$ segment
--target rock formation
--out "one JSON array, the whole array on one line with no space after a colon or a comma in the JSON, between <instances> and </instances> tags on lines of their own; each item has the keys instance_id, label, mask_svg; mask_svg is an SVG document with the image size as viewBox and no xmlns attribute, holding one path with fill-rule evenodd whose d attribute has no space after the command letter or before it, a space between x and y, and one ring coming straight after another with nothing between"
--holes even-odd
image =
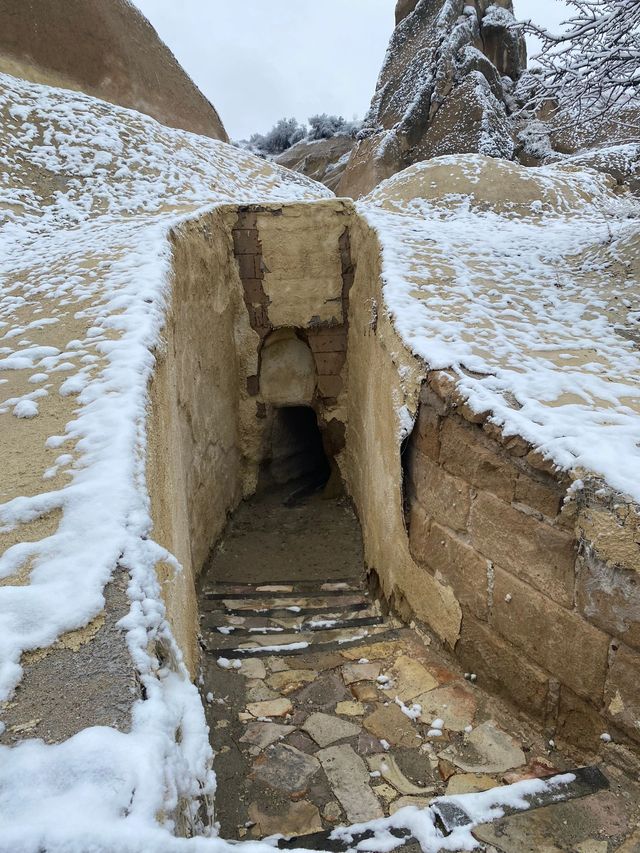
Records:
<instances>
[{"instance_id":1,"label":"rock formation","mask_svg":"<svg viewBox=\"0 0 640 853\"><path fill-rule=\"evenodd\" d=\"M81 91L104 100L148 114L163 124L226 141L228 137L216 110L197 88L145 18L128 0L0 0L0 71L37 82Z\"/></svg>"},{"instance_id":2,"label":"rock formation","mask_svg":"<svg viewBox=\"0 0 640 853\"><path fill-rule=\"evenodd\" d=\"M526 66L526 49L522 35L510 28L514 22L512 0L476 0L472 3L455 0L399 0L396 9L396 24L369 112L339 188L339 194L357 197L370 191L376 184L415 162L446 154L479 153L512 159L514 146L508 119L508 97L513 85Z\"/></svg>"},{"instance_id":3,"label":"rock formation","mask_svg":"<svg viewBox=\"0 0 640 853\"><path fill-rule=\"evenodd\" d=\"M322 183L333 191L337 192L348 161L355 144L355 139L349 135L339 135L328 139L314 140L302 140L275 158L275 162L290 169L297 171Z\"/></svg>"}]
</instances>

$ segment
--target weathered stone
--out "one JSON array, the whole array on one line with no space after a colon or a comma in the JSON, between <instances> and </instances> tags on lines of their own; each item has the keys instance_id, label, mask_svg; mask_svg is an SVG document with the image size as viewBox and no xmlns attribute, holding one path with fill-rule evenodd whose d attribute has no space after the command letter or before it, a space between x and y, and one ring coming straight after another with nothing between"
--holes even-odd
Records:
<instances>
[{"instance_id":1,"label":"weathered stone","mask_svg":"<svg viewBox=\"0 0 640 853\"><path fill-rule=\"evenodd\" d=\"M361 716L365 714L365 709L362 703L355 701L344 701L346 702L341 702L336 705L335 713L339 715L348 716Z\"/></svg>"},{"instance_id":2,"label":"weathered stone","mask_svg":"<svg viewBox=\"0 0 640 853\"><path fill-rule=\"evenodd\" d=\"M277 814L265 814L258 804L254 803L249 806L248 814L251 821L255 824L252 828L252 836L262 838L281 833L285 837L293 837L322 831L323 827L317 807L311 803L306 801L292 802L283 813L280 809Z\"/></svg>"},{"instance_id":3,"label":"weathered stone","mask_svg":"<svg viewBox=\"0 0 640 853\"><path fill-rule=\"evenodd\" d=\"M324 819L331 823L337 823L341 818L342 810L339 804L335 801L331 801L326 803L322 811L322 815Z\"/></svg>"},{"instance_id":4,"label":"weathered stone","mask_svg":"<svg viewBox=\"0 0 640 853\"><path fill-rule=\"evenodd\" d=\"M488 81L480 71L470 71L460 84L452 88L451 92L435 115L416 150L422 160L445 155L471 153L479 151L490 156L512 159L514 147L504 103L495 96Z\"/></svg>"},{"instance_id":5,"label":"weathered stone","mask_svg":"<svg viewBox=\"0 0 640 853\"><path fill-rule=\"evenodd\" d=\"M386 706L380 706L370 715L364 719L363 724L368 731L379 739L384 739L394 746L401 746L417 748L419 744L417 737L417 730L406 715L402 713L398 705L390 704Z\"/></svg>"},{"instance_id":6,"label":"weathered stone","mask_svg":"<svg viewBox=\"0 0 640 853\"><path fill-rule=\"evenodd\" d=\"M593 697L591 702L578 696L563 684L560 689L555 726L556 735L569 743L574 743L583 749L588 748L595 751L601 746L600 736L607 727L606 723L595 704L601 706L602 702L600 694Z\"/></svg>"},{"instance_id":7,"label":"weathered stone","mask_svg":"<svg viewBox=\"0 0 640 853\"><path fill-rule=\"evenodd\" d=\"M549 760L543 757L538 756L530 760L525 767L517 770L509 771L501 776L501 781L507 784L512 784L527 779L533 779L547 777L560 772L558 768Z\"/></svg>"},{"instance_id":8,"label":"weathered stone","mask_svg":"<svg viewBox=\"0 0 640 853\"><path fill-rule=\"evenodd\" d=\"M526 659L525 654L507 640L503 639L493 628L468 616L464 616L460 638L456 647L456 656L467 671L476 673L481 684L487 689L500 695L506 695L511 701L541 719L545 713L548 691L549 675Z\"/></svg>"},{"instance_id":9,"label":"weathered stone","mask_svg":"<svg viewBox=\"0 0 640 853\"><path fill-rule=\"evenodd\" d=\"M492 495L480 493L472 508L469 526L473 547L499 566L526 580L543 593L568 608L573 605L575 552L573 536L533 517L520 512Z\"/></svg>"},{"instance_id":10,"label":"weathered stone","mask_svg":"<svg viewBox=\"0 0 640 853\"><path fill-rule=\"evenodd\" d=\"M621 517L608 510L593 507L580 511L578 523L584 538L591 543L593 548L602 560L612 565L621 566L640 572L640 523L634 513L630 513L625 517Z\"/></svg>"},{"instance_id":11,"label":"weathered stone","mask_svg":"<svg viewBox=\"0 0 640 853\"><path fill-rule=\"evenodd\" d=\"M249 682L249 686L247 692L247 701L253 704L260 702L275 700L279 698L279 693L271 689L263 681L257 681L253 682Z\"/></svg>"},{"instance_id":12,"label":"weathered stone","mask_svg":"<svg viewBox=\"0 0 640 853\"><path fill-rule=\"evenodd\" d=\"M440 418L434 409L422 403L419 409L418 416L412 439L412 443L423 455L437 462L440 452Z\"/></svg>"},{"instance_id":13,"label":"weathered stone","mask_svg":"<svg viewBox=\"0 0 640 853\"><path fill-rule=\"evenodd\" d=\"M349 822L356 823L382 817L384 813L378 800L373 793L369 784L369 773L363 761L350 746L345 745L324 748L319 751L318 756L336 797L341 804L345 811Z\"/></svg>"},{"instance_id":14,"label":"weathered stone","mask_svg":"<svg viewBox=\"0 0 640 853\"><path fill-rule=\"evenodd\" d=\"M320 747L325 747L339 740L357 735L360 731L360 727L339 718L323 713L317 712L309 716L302 727L313 739Z\"/></svg>"},{"instance_id":15,"label":"weathered stone","mask_svg":"<svg viewBox=\"0 0 640 853\"><path fill-rule=\"evenodd\" d=\"M355 144L355 139L350 135L345 134L335 136L330 138L310 141L305 139L299 142L275 158L275 162L287 168L301 173L323 184L336 193L344 171L349 154Z\"/></svg>"},{"instance_id":16,"label":"weathered stone","mask_svg":"<svg viewBox=\"0 0 640 853\"><path fill-rule=\"evenodd\" d=\"M266 676L266 669L263 661L258 658L249 658L241 662L240 673L249 679L256 680L263 680Z\"/></svg>"},{"instance_id":17,"label":"weathered stone","mask_svg":"<svg viewBox=\"0 0 640 853\"><path fill-rule=\"evenodd\" d=\"M390 805L389 810L391 816L401 809L407 807L428 808L431 802L430 798L422 796L402 796L396 800Z\"/></svg>"},{"instance_id":18,"label":"weathered stone","mask_svg":"<svg viewBox=\"0 0 640 853\"><path fill-rule=\"evenodd\" d=\"M508 502L512 501L518 471L508 458L501 456L498 445L493 445L478 427L465 425L456 418L450 417L444 420L440 436L441 446L440 463L450 474L459 477L480 489L488 491Z\"/></svg>"},{"instance_id":19,"label":"weathered stone","mask_svg":"<svg viewBox=\"0 0 640 853\"><path fill-rule=\"evenodd\" d=\"M424 787L417 786L410 781L401 770L394 758L392 754L378 754L370 756L367 760L371 771L380 773L381 777L396 789L401 794L410 795L417 794L423 796L430 791Z\"/></svg>"},{"instance_id":20,"label":"weathered stone","mask_svg":"<svg viewBox=\"0 0 640 853\"><path fill-rule=\"evenodd\" d=\"M392 687L383 691L386 696L392 699L399 698L402 702L407 703L411 701L420 694L432 690L438 686L438 680L421 663L405 655L400 655L395 661L390 674L393 680Z\"/></svg>"},{"instance_id":21,"label":"weathered stone","mask_svg":"<svg viewBox=\"0 0 640 853\"><path fill-rule=\"evenodd\" d=\"M296 730L286 738L285 743L307 754L314 754L317 750L317 744L305 733L299 730Z\"/></svg>"},{"instance_id":22,"label":"weathered stone","mask_svg":"<svg viewBox=\"0 0 640 853\"><path fill-rule=\"evenodd\" d=\"M360 702L374 702L380 699L379 691L374 683L365 681L353 683L350 687L353 696Z\"/></svg>"},{"instance_id":23,"label":"weathered stone","mask_svg":"<svg viewBox=\"0 0 640 853\"><path fill-rule=\"evenodd\" d=\"M468 608L478 619L486 619L488 614L488 599L490 562L454 534L433 521L427 536L424 547L426 561L433 570L440 573L446 583L451 586L461 605Z\"/></svg>"},{"instance_id":24,"label":"weathered stone","mask_svg":"<svg viewBox=\"0 0 640 853\"><path fill-rule=\"evenodd\" d=\"M555 518L560 511L565 492L560 488L550 476L548 484L543 483L521 471L516 479L514 498L515 502L524 504L550 518Z\"/></svg>"},{"instance_id":25,"label":"weathered stone","mask_svg":"<svg viewBox=\"0 0 640 853\"><path fill-rule=\"evenodd\" d=\"M257 746L263 749L294 731L294 727L290 726L266 722L256 722L248 724L244 733L240 739L240 742L247 743Z\"/></svg>"},{"instance_id":26,"label":"weathered stone","mask_svg":"<svg viewBox=\"0 0 640 853\"><path fill-rule=\"evenodd\" d=\"M416 702L421 705L422 711L419 720L429 727L434 719L443 719L445 729L453 731L462 731L469 725L473 723L477 706L476 696L473 690L465 684L459 683L454 683L431 691L417 697Z\"/></svg>"},{"instance_id":27,"label":"weathered stone","mask_svg":"<svg viewBox=\"0 0 640 853\"><path fill-rule=\"evenodd\" d=\"M381 753L382 747L380 741L368 732L363 729L358 736L357 751L359 755L371 755Z\"/></svg>"},{"instance_id":28,"label":"weathered stone","mask_svg":"<svg viewBox=\"0 0 640 853\"><path fill-rule=\"evenodd\" d=\"M438 755L468 773L484 773L491 774L500 773L525 764L526 758L518 742L491 722L488 721L475 728L468 737L464 745L451 745Z\"/></svg>"},{"instance_id":29,"label":"weathered stone","mask_svg":"<svg viewBox=\"0 0 640 853\"><path fill-rule=\"evenodd\" d=\"M521 649L532 660L554 675L577 693L586 697L602 695L609 647L609 637L584 620L580 615L566 610L549 599L496 567L495 571L494 602L491 621L502 636Z\"/></svg>"},{"instance_id":30,"label":"weathered stone","mask_svg":"<svg viewBox=\"0 0 640 853\"><path fill-rule=\"evenodd\" d=\"M584 545L578 561L578 569L576 585L576 602L579 610L589 621L609 634L624 641L626 645L640 649L640 574L632 569L607 564L598 558L590 546Z\"/></svg>"},{"instance_id":31,"label":"weathered stone","mask_svg":"<svg viewBox=\"0 0 640 853\"><path fill-rule=\"evenodd\" d=\"M366 680L373 681L377 678L381 671L383 663L377 662L363 664L353 663L343 666L342 671L343 679L346 685L351 685L352 683Z\"/></svg>"},{"instance_id":32,"label":"weathered stone","mask_svg":"<svg viewBox=\"0 0 640 853\"><path fill-rule=\"evenodd\" d=\"M253 717L283 717L292 712L292 705L289 700L282 698L272 700L255 702L247 704L247 710Z\"/></svg>"},{"instance_id":33,"label":"weathered stone","mask_svg":"<svg viewBox=\"0 0 640 853\"><path fill-rule=\"evenodd\" d=\"M311 777L318 771L320 764L316 758L286 744L277 744L272 746L256 760L253 766L253 776L258 780L274 788L290 792L296 792L305 790Z\"/></svg>"},{"instance_id":34,"label":"weathered stone","mask_svg":"<svg viewBox=\"0 0 640 853\"><path fill-rule=\"evenodd\" d=\"M499 786L499 782L494 777L487 775L475 773L465 773L452 776L449 780L447 785L446 794L451 795L474 793L488 790Z\"/></svg>"},{"instance_id":35,"label":"weathered stone","mask_svg":"<svg viewBox=\"0 0 640 853\"><path fill-rule=\"evenodd\" d=\"M415 490L416 497L427 515L442 524L457 530L466 530L471 502L469 485L463 480L447 473L438 465L416 450L414 464L410 474Z\"/></svg>"},{"instance_id":36,"label":"weathered stone","mask_svg":"<svg viewBox=\"0 0 640 853\"><path fill-rule=\"evenodd\" d=\"M300 708L311 708L322 710L332 710L338 702L353 698L336 673L325 673L310 684L300 690L296 697L296 705Z\"/></svg>"},{"instance_id":37,"label":"weathered stone","mask_svg":"<svg viewBox=\"0 0 640 853\"><path fill-rule=\"evenodd\" d=\"M628 820L622 799L611 792L601 792L596 796L555 804L496 821L474 829L473 833L476 838L487 844L493 844L498 850L521 853L566 853L576 851L578 845L599 836L612 839L625 834L628 830Z\"/></svg>"},{"instance_id":38,"label":"weathered stone","mask_svg":"<svg viewBox=\"0 0 640 853\"><path fill-rule=\"evenodd\" d=\"M284 658L272 657L268 657L266 661L270 672L273 673L285 671L289 669L289 666Z\"/></svg>"},{"instance_id":39,"label":"weathered stone","mask_svg":"<svg viewBox=\"0 0 640 853\"><path fill-rule=\"evenodd\" d=\"M319 673L312 670L287 670L271 675L267 680L267 684L274 689L282 693L287 694L297 689L306 683L313 682Z\"/></svg>"},{"instance_id":40,"label":"weathered stone","mask_svg":"<svg viewBox=\"0 0 640 853\"><path fill-rule=\"evenodd\" d=\"M640 653L621 644L616 652L608 673L605 688L605 712L609 718L635 740L640 740Z\"/></svg>"},{"instance_id":41,"label":"weathered stone","mask_svg":"<svg viewBox=\"0 0 640 853\"><path fill-rule=\"evenodd\" d=\"M398 797L398 793L392 786L385 784L373 786L373 791L377 797L386 803L389 803Z\"/></svg>"}]
</instances>

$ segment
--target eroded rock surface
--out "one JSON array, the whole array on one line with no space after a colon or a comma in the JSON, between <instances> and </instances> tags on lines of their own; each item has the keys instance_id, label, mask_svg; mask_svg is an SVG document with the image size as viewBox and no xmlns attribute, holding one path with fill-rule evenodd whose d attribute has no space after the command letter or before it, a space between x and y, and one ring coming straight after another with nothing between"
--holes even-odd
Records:
<instances>
[{"instance_id":1,"label":"eroded rock surface","mask_svg":"<svg viewBox=\"0 0 640 853\"><path fill-rule=\"evenodd\" d=\"M490 156L511 158L515 151L508 120L510 91L526 65L526 50L522 36L510 27L514 23L512 3L508 0L475 0L474 4L459 0L399 0L396 12L396 24L371 106L339 187L339 194L357 197L365 194L381 181L411 164L435 156L458 153L482 153Z\"/></svg>"}]
</instances>

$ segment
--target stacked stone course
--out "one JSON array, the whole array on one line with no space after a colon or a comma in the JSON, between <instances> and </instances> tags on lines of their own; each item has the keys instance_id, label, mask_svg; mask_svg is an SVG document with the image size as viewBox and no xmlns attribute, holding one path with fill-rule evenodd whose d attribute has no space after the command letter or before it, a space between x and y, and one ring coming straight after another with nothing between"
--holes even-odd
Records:
<instances>
[{"instance_id":1,"label":"stacked stone course","mask_svg":"<svg viewBox=\"0 0 640 853\"><path fill-rule=\"evenodd\" d=\"M569 489L572 480L519 437L507 437L484 417L472 412L456 393L454 379L445 372L433 372L423 387L418 417L405 457L407 519L411 553L421 567L453 590L464 614L455 653L466 668L476 673L483 682L544 722L550 731L578 743L594 745L605 730L640 742L640 526L637 506L588 480L581 489Z\"/></svg>"}]
</instances>

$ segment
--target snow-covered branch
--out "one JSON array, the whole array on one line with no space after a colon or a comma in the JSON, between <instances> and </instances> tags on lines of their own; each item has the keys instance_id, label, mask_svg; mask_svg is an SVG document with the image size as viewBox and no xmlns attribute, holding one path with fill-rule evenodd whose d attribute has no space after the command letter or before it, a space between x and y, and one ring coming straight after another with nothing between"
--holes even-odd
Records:
<instances>
[{"instance_id":1,"label":"snow-covered branch","mask_svg":"<svg viewBox=\"0 0 640 853\"><path fill-rule=\"evenodd\" d=\"M523 25L524 29L538 38L542 44L540 52L534 59L539 71L535 74L536 84L528 106L537 106L542 102L556 101L563 113L582 120L610 118L611 112L640 105L640 0L564 0L571 12L560 33L554 33L529 21Z\"/></svg>"}]
</instances>

